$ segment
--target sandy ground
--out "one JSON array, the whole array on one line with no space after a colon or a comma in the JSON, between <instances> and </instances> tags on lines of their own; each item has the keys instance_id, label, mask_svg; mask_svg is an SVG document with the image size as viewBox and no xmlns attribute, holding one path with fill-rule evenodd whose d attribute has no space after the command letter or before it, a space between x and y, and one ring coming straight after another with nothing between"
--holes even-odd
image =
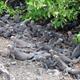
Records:
<instances>
[{"instance_id":1,"label":"sandy ground","mask_svg":"<svg viewBox=\"0 0 80 80\"><path fill-rule=\"evenodd\" d=\"M13 60L7 56L8 52L7 49L7 45L11 43L11 41L7 39L0 37L0 62L2 62L7 70L12 74L13 74L13 75L16 79L17 80L74 80L69 76L71 75L67 75L63 76L62 73L54 70L46 70L42 68L40 63L39 62L35 63L37 62L23 61ZM0 80L4 80L2 78L2 75L0 75Z\"/></svg>"}]
</instances>

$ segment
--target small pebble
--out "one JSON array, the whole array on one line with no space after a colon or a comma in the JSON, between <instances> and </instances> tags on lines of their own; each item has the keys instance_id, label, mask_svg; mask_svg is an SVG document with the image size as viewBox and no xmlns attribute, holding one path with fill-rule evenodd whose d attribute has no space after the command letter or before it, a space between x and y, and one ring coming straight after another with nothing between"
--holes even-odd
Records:
<instances>
[{"instance_id":1,"label":"small pebble","mask_svg":"<svg viewBox=\"0 0 80 80\"><path fill-rule=\"evenodd\" d=\"M10 63L12 64L10 65L16 65L18 63L15 61Z\"/></svg>"}]
</instances>

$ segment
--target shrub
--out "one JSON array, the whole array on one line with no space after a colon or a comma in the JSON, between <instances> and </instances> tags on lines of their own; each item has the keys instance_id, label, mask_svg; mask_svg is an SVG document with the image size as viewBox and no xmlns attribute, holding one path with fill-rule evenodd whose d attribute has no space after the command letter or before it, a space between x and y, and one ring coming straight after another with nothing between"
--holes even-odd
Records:
<instances>
[{"instance_id":1,"label":"shrub","mask_svg":"<svg viewBox=\"0 0 80 80\"><path fill-rule=\"evenodd\" d=\"M21 13L22 10L18 8L14 9L13 10L12 6L5 4L6 3L2 0L0 2L0 15L1 15L5 12L9 14L11 15L9 16L13 16L17 14L17 13Z\"/></svg>"},{"instance_id":2,"label":"shrub","mask_svg":"<svg viewBox=\"0 0 80 80\"><path fill-rule=\"evenodd\" d=\"M79 0L25 0L26 4L26 6L25 10L27 10L22 16L22 18L27 19L31 19L36 21L41 20L45 20L52 19L50 20L54 28L59 28L64 26L67 22L72 21L77 19L77 14L79 13L80 9L80 4ZM19 10L15 10L15 11L11 8L7 7L7 13L8 11L9 13L9 14L13 15ZM2 1L0 1L0 5L1 5L0 11L3 12L4 9L6 9L5 7L7 6L4 6ZM11 12L12 9L12 14Z\"/></svg>"},{"instance_id":3,"label":"shrub","mask_svg":"<svg viewBox=\"0 0 80 80\"><path fill-rule=\"evenodd\" d=\"M72 43L79 44L80 44L80 33L76 34L75 34L72 41L74 42Z\"/></svg>"},{"instance_id":4,"label":"shrub","mask_svg":"<svg viewBox=\"0 0 80 80\"><path fill-rule=\"evenodd\" d=\"M74 0L26 0L27 6L28 6L27 11L28 11L26 15L27 18L36 20L45 19L49 19L51 17L55 17L51 19L51 21L52 25L56 28L63 27L63 25L67 23L68 21L72 21L76 19L77 17L78 12L79 8L79 4L78 1Z\"/></svg>"},{"instance_id":5,"label":"shrub","mask_svg":"<svg viewBox=\"0 0 80 80\"><path fill-rule=\"evenodd\" d=\"M14 9L12 9L9 5L9 7L6 5L5 4L3 1L0 1L0 15L1 15L5 12L9 13L12 17L15 13Z\"/></svg>"}]
</instances>

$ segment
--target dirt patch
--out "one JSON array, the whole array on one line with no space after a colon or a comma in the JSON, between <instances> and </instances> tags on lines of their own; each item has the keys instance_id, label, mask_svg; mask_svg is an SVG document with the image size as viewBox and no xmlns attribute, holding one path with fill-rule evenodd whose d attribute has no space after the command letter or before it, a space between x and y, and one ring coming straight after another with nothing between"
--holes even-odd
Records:
<instances>
[{"instance_id":1,"label":"dirt patch","mask_svg":"<svg viewBox=\"0 0 80 80\"><path fill-rule=\"evenodd\" d=\"M57 72L54 68L54 70L46 70L41 67L40 68L41 64L37 62L36 64L36 62L26 61L28 60L24 61L13 60L10 58L2 56L4 54L5 55L4 51L7 47L8 43L9 45L11 41L7 39L1 37L0 40L0 50L2 51L0 56L0 60L4 65L9 72L13 74L16 79L17 80L73 80L70 76L70 75L65 76L65 74L63 77L63 74L57 70ZM1 74L0 76L0 80L3 80Z\"/></svg>"},{"instance_id":2,"label":"dirt patch","mask_svg":"<svg viewBox=\"0 0 80 80\"><path fill-rule=\"evenodd\" d=\"M2 37L0 37L0 55L3 56L7 56L8 52L7 47L11 42L11 41Z\"/></svg>"}]
</instances>

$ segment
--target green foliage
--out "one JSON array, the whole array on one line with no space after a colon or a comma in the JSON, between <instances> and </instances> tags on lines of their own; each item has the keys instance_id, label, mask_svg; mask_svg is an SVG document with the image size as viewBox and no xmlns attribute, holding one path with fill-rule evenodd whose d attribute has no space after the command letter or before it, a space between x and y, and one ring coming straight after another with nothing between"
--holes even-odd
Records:
<instances>
[{"instance_id":1,"label":"green foliage","mask_svg":"<svg viewBox=\"0 0 80 80\"><path fill-rule=\"evenodd\" d=\"M36 0L26 0L27 7L27 11L28 11L26 15L26 18L33 19L33 20L37 20L46 19L47 17L47 13L48 9L46 7L45 0L38 0L40 1Z\"/></svg>"},{"instance_id":2,"label":"green foliage","mask_svg":"<svg viewBox=\"0 0 80 80\"><path fill-rule=\"evenodd\" d=\"M62 1L62 0L55 0L54 7L52 8L52 10L51 10L52 12L51 12L52 14L55 17L52 22L55 27L55 28L58 28L58 27L63 27L63 24L66 24L66 22L68 22L68 21L72 21L72 20L76 19L77 12L76 9L74 8L74 5L72 7L70 7L72 3L72 5L75 0L64 0ZM54 7L56 7L54 8ZM70 6L69 5L70 5Z\"/></svg>"},{"instance_id":3,"label":"green foliage","mask_svg":"<svg viewBox=\"0 0 80 80\"><path fill-rule=\"evenodd\" d=\"M17 8L17 9L14 10L11 6L7 6L3 1L4 0L0 1L0 15L1 15L5 12L9 13L11 17L12 16L16 15L16 14L21 12L21 10Z\"/></svg>"},{"instance_id":4,"label":"green foliage","mask_svg":"<svg viewBox=\"0 0 80 80\"><path fill-rule=\"evenodd\" d=\"M4 10L6 7L7 6L5 6L3 1L0 1L0 14L2 14Z\"/></svg>"},{"instance_id":5,"label":"green foliage","mask_svg":"<svg viewBox=\"0 0 80 80\"><path fill-rule=\"evenodd\" d=\"M75 19L76 19L78 11L77 11L79 6L76 6L78 2L79 5L78 1L74 0L26 0L26 2L28 7L27 11L28 9L27 18L35 20L43 19L47 19L51 17L55 17L51 20L53 26L56 28L61 27L63 27L64 24L66 24L66 22L71 21Z\"/></svg>"},{"instance_id":6,"label":"green foliage","mask_svg":"<svg viewBox=\"0 0 80 80\"><path fill-rule=\"evenodd\" d=\"M43 20L52 19L50 20L54 28L56 28L63 27L65 23L66 24L68 21L72 21L76 19L77 17L78 12L79 14L80 9L79 5L80 7L80 1L78 0L25 0L26 4L26 6L25 10L27 10L27 12L25 12L22 16L23 19L31 19L36 21L41 20ZM23 11L18 9L14 10L10 7L6 6L3 1L0 1L0 13L1 15L4 10L5 10L11 15L15 15L17 13L22 13L20 12Z\"/></svg>"},{"instance_id":7,"label":"green foliage","mask_svg":"<svg viewBox=\"0 0 80 80\"><path fill-rule=\"evenodd\" d=\"M76 34L75 35L73 38L73 42L77 44L80 44L80 33Z\"/></svg>"}]
</instances>

